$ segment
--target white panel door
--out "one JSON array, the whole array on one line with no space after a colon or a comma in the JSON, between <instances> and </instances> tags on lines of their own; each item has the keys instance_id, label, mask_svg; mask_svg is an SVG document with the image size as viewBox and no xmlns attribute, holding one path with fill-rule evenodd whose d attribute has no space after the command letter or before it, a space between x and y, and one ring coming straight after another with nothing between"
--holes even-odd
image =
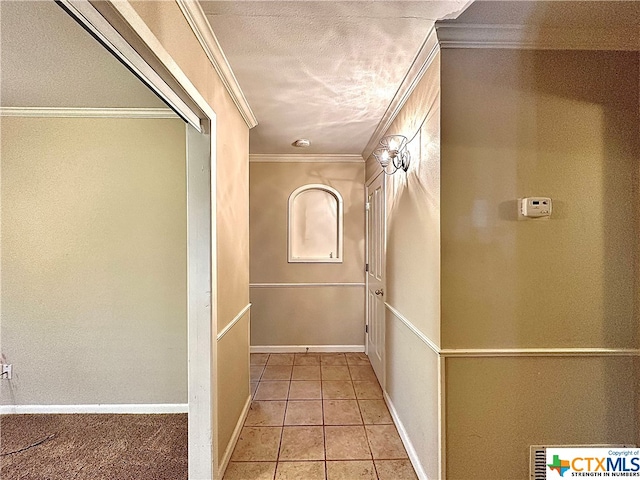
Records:
<instances>
[{"instance_id":1,"label":"white panel door","mask_svg":"<svg viewBox=\"0 0 640 480\"><path fill-rule=\"evenodd\" d=\"M367 264L368 264L366 297L367 325L366 344L367 352L376 375L382 387L385 388L385 315L384 294L386 226L384 177L382 173L367 186Z\"/></svg>"}]
</instances>

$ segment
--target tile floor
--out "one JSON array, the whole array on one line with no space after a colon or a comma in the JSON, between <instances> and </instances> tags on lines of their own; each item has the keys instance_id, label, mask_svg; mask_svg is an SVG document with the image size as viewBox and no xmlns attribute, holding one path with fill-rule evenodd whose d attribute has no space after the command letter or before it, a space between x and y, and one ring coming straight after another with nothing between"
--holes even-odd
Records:
<instances>
[{"instance_id":1,"label":"tile floor","mask_svg":"<svg viewBox=\"0 0 640 480\"><path fill-rule=\"evenodd\" d=\"M251 376L253 400L241 434L223 480L347 480L365 479L372 480L394 480L417 479L382 396L381 390L367 356L362 353L328 353L324 354L251 354Z\"/></svg>"}]
</instances>

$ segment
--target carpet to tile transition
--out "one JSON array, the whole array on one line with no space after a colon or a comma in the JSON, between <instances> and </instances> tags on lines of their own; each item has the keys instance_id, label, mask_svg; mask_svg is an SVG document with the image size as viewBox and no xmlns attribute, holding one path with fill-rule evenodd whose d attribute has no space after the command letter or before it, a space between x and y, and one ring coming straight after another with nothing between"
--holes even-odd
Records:
<instances>
[{"instance_id":1,"label":"carpet to tile transition","mask_svg":"<svg viewBox=\"0 0 640 480\"><path fill-rule=\"evenodd\" d=\"M0 479L5 480L162 480L179 480L188 478L188 457L187 414L120 415L106 414L66 414L62 415L0 415Z\"/></svg>"}]
</instances>

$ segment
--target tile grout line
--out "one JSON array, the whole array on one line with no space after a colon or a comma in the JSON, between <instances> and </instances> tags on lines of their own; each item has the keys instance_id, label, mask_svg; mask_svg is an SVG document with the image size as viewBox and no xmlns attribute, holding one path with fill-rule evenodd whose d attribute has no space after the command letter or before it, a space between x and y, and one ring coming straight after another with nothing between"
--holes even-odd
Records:
<instances>
[{"instance_id":1,"label":"tile grout line","mask_svg":"<svg viewBox=\"0 0 640 480\"><path fill-rule=\"evenodd\" d=\"M361 400L367 400L367 398L359 398L355 390L355 381L352 375L351 366L360 367L366 366L359 363L351 365L347 358L346 363L349 378L348 382L353 392L361 419L370 456L373 465L376 478L379 479L379 473L368 436L363 413L360 403ZM323 364L321 361L319 365L320 371L320 377L319 381L322 418L324 457L324 467L325 477L328 477L328 462L327 455L326 426L324 414L324 391L323 382L328 380L324 380L322 373L322 368ZM280 461L279 457L282 446L286 415L289 406L288 402L293 400L289 398L293 380L293 368L295 365L295 356L294 359L294 364L288 381L288 386L285 403L285 409L283 417L274 473L274 480L277 476L278 468ZM258 389L262 381L262 375L267 366L265 362L261 375L258 380ZM394 458L383 458L377 459L382 461L389 460L405 460ZM355 459L344 459L336 461L345 462L358 461ZM359 382L366 382L377 383L370 380L366 380L360 379ZM299 462L312 462L315 460L296 460ZM270 460L258 461L252 461L257 462L270 463ZM298 399L310 401L314 399ZM379 425L373 423L369 425ZM388 425L396 426L392 423ZM246 460L246 462L251 462L251 460ZM359 360L354 361L359 362Z\"/></svg>"},{"instance_id":2,"label":"tile grout line","mask_svg":"<svg viewBox=\"0 0 640 480\"><path fill-rule=\"evenodd\" d=\"M322 429L323 435L324 457L324 471L325 479L328 479L328 467L326 433L325 425L324 408L324 397L323 384L322 365L321 356L320 359L320 396L322 415Z\"/></svg>"},{"instance_id":3,"label":"tile grout line","mask_svg":"<svg viewBox=\"0 0 640 480\"><path fill-rule=\"evenodd\" d=\"M287 390L287 397L285 405L285 410L282 421L280 440L279 442L278 449L275 460L275 465L273 477L273 480L275 480L278 471L279 461L280 452L282 447L282 442L284 434L284 425L286 416L286 412L288 407L288 398L290 389L291 381L291 376L290 374L289 382L289 386Z\"/></svg>"},{"instance_id":4,"label":"tile grout line","mask_svg":"<svg viewBox=\"0 0 640 480\"><path fill-rule=\"evenodd\" d=\"M368 448L371 456L371 460L376 478L379 480L379 477L376 466L372 449L369 440L366 427L358 399L356 397L356 400L363 425L363 429ZM351 380L352 385L355 393L355 388L353 385L353 378L351 374L351 370L349 367L349 373ZM348 359L347 362L349 364Z\"/></svg>"}]
</instances>

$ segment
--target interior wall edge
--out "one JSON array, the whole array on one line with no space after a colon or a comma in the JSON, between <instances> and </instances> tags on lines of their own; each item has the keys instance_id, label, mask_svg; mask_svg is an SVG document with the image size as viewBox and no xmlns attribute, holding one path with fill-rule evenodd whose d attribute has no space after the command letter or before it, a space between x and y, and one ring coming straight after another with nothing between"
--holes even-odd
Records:
<instances>
[{"instance_id":1,"label":"interior wall edge","mask_svg":"<svg viewBox=\"0 0 640 480\"><path fill-rule=\"evenodd\" d=\"M220 331L217 336L217 341L219 341L237 324L239 320L241 320L250 309L251 307L251 303L249 303Z\"/></svg>"},{"instance_id":2,"label":"interior wall edge","mask_svg":"<svg viewBox=\"0 0 640 480\"><path fill-rule=\"evenodd\" d=\"M365 352L365 345L279 345L273 346L270 345L266 346L250 346L250 353L340 353Z\"/></svg>"},{"instance_id":3,"label":"interior wall edge","mask_svg":"<svg viewBox=\"0 0 640 480\"><path fill-rule=\"evenodd\" d=\"M206 102L201 102L203 99L188 78L128 2L72 2L68 0L59 0L59 4L73 16L115 55L121 61L165 102L178 112L182 118L200 132L202 131L201 113L213 120L215 115Z\"/></svg>"},{"instance_id":4,"label":"interior wall edge","mask_svg":"<svg viewBox=\"0 0 640 480\"><path fill-rule=\"evenodd\" d=\"M0 406L0 415L11 414L165 414L188 413L188 404L100 404L56 405L6 405Z\"/></svg>"},{"instance_id":5,"label":"interior wall edge","mask_svg":"<svg viewBox=\"0 0 640 480\"><path fill-rule=\"evenodd\" d=\"M230 460L241 433L245 421L250 409L252 397L250 394L246 401L231 438L219 463L218 478L222 479Z\"/></svg>"},{"instance_id":6,"label":"interior wall edge","mask_svg":"<svg viewBox=\"0 0 640 480\"><path fill-rule=\"evenodd\" d=\"M400 437L404 445L412 465L419 479L420 480L428 480L428 476L424 470L420 461L416 450L408 434L390 397L385 390L383 394L385 402L387 405L393 421L398 431Z\"/></svg>"}]
</instances>

